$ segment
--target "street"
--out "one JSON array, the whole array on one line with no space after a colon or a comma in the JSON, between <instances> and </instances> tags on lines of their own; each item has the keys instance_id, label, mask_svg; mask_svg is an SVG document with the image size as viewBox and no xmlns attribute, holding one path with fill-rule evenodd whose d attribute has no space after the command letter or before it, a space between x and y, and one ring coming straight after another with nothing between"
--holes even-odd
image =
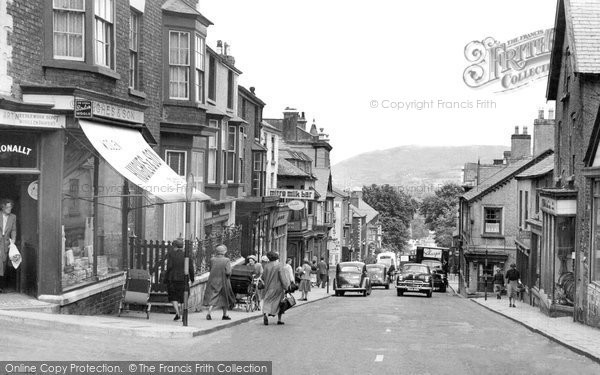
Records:
<instances>
[{"instance_id":1,"label":"street","mask_svg":"<svg viewBox=\"0 0 600 375\"><path fill-rule=\"evenodd\" d=\"M417 294L397 297L395 289L386 290L377 288L367 297L350 294L343 297L333 297L293 309L284 315L285 326L263 325L259 319L207 335L185 340L167 340L136 338L113 338L102 335L83 335L61 332L39 327L12 326L0 321L3 338L0 345L3 360L266 360L273 361L273 374L600 374L600 365L471 302L448 293L435 293L431 299Z\"/></svg>"}]
</instances>

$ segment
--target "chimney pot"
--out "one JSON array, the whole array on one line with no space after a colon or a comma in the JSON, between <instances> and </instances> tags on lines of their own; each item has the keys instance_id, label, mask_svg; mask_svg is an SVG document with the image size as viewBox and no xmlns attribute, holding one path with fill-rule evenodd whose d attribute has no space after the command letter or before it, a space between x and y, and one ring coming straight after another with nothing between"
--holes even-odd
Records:
<instances>
[{"instance_id":1,"label":"chimney pot","mask_svg":"<svg viewBox=\"0 0 600 375\"><path fill-rule=\"evenodd\" d=\"M538 112L538 119L544 119L544 110L542 109L541 108Z\"/></svg>"},{"instance_id":2,"label":"chimney pot","mask_svg":"<svg viewBox=\"0 0 600 375\"><path fill-rule=\"evenodd\" d=\"M513 134L518 135L519 134L519 130L518 126L515 126L515 133Z\"/></svg>"},{"instance_id":3,"label":"chimney pot","mask_svg":"<svg viewBox=\"0 0 600 375\"><path fill-rule=\"evenodd\" d=\"M250 92L253 94L255 94L255 87L250 87Z\"/></svg>"},{"instance_id":4,"label":"chimney pot","mask_svg":"<svg viewBox=\"0 0 600 375\"><path fill-rule=\"evenodd\" d=\"M553 120L554 118L554 109L549 109L548 114L548 119Z\"/></svg>"},{"instance_id":5,"label":"chimney pot","mask_svg":"<svg viewBox=\"0 0 600 375\"><path fill-rule=\"evenodd\" d=\"M521 134L526 135L527 135L527 126L523 126L523 133Z\"/></svg>"}]
</instances>

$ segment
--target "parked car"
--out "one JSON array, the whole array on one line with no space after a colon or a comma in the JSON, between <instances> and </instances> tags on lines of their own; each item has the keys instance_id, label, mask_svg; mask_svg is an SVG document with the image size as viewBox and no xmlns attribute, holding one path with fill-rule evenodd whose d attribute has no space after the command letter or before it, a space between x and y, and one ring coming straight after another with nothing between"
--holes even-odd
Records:
<instances>
[{"instance_id":1,"label":"parked car","mask_svg":"<svg viewBox=\"0 0 600 375\"><path fill-rule=\"evenodd\" d=\"M433 275L429 266L418 263L406 263L401 268L397 276L396 283L397 295L401 296L406 292L425 293L430 298L433 292Z\"/></svg>"},{"instance_id":2,"label":"parked car","mask_svg":"<svg viewBox=\"0 0 600 375\"><path fill-rule=\"evenodd\" d=\"M365 263L361 262L341 262L336 267L336 273L333 286L336 296L342 296L347 292L357 292L362 293L365 297L371 294L371 281L370 281Z\"/></svg>"},{"instance_id":3,"label":"parked car","mask_svg":"<svg viewBox=\"0 0 600 375\"><path fill-rule=\"evenodd\" d=\"M434 276L434 291L446 292L448 281L447 273L444 269L441 261L437 260L427 259L423 259L420 263L429 266Z\"/></svg>"},{"instance_id":4,"label":"parked car","mask_svg":"<svg viewBox=\"0 0 600 375\"><path fill-rule=\"evenodd\" d=\"M391 282L388 267L384 264L370 264L366 266L369 278L371 282L371 286L382 286L386 289L390 289L389 288Z\"/></svg>"}]
</instances>

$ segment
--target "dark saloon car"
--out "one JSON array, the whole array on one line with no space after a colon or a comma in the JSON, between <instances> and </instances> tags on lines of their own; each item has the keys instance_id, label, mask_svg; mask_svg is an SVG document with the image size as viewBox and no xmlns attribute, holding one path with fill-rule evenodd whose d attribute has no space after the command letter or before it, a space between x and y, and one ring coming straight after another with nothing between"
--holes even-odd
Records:
<instances>
[{"instance_id":1,"label":"dark saloon car","mask_svg":"<svg viewBox=\"0 0 600 375\"><path fill-rule=\"evenodd\" d=\"M378 286L382 286L386 288L384 289L389 289L390 279L387 266L384 264L370 264L366 266L369 278L371 282L371 287Z\"/></svg>"},{"instance_id":2,"label":"dark saloon car","mask_svg":"<svg viewBox=\"0 0 600 375\"><path fill-rule=\"evenodd\" d=\"M358 292L366 296L371 294L371 281L370 281L365 263L359 262L341 262L336 267L336 273L333 286L336 296L342 296L347 292Z\"/></svg>"},{"instance_id":3,"label":"dark saloon car","mask_svg":"<svg viewBox=\"0 0 600 375\"><path fill-rule=\"evenodd\" d=\"M431 297L433 292L433 275L428 265L417 263L406 263L401 268L397 276L396 283L397 295L401 296L406 292L425 293L427 297Z\"/></svg>"},{"instance_id":4,"label":"dark saloon car","mask_svg":"<svg viewBox=\"0 0 600 375\"><path fill-rule=\"evenodd\" d=\"M429 266L431 270L433 275L434 287L434 291L446 292L447 287L448 283L447 278L447 273L444 269L442 263L438 260L425 259L420 263Z\"/></svg>"}]
</instances>

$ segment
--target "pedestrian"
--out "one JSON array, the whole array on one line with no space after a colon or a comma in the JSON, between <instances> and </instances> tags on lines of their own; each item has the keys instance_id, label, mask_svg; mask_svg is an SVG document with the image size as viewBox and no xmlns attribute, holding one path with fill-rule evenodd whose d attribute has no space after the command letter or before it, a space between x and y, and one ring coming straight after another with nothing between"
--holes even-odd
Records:
<instances>
[{"instance_id":1,"label":"pedestrian","mask_svg":"<svg viewBox=\"0 0 600 375\"><path fill-rule=\"evenodd\" d=\"M307 301L308 294L311 290L311 275L312 269L308 259L304 259L302 269L301 277L300 288L299 288L302 293L300 300L303 301Z\"/></svg>"},{"instance_id":2,"label":"pedestrian","mask_svg":"<svg viewBox=\"0 0 600 375\"><path fill-rule=\"evenodd\" d=\"M327 263L325 262L324 257L321 257L318 265L319 279L318 279L321 285L321 288L325 288L328 280L328 271L329 267Z\"/></svg>"},{"instance_id":3,"label":"pedestrian","mask_svg":"<svg viewBox=\"0 0 600 375\"><path fill-rule=\"evenodd\" d=\"M284 266L284 268L290 281L290 283L295 283L295 275L292 266L292 262L293 262L292 258L287 258L286 263Z\"/></svg>"},{"instance_id":4,"label":"pedestrian","mask_svg":"<svg viewBox=\"0 0 600 375\"><path fill-rule=\"evenodd\" d=\"M318 266L316 257L314 257L312 261L311 268L311 274L310 278L311 282L311 286L318 286Z\"/></svg>"},{"instance_id":5,"label":"pedestrian","mask_svg":"<svg viewBox=\"0 0 600 375\"><path fill-rule=\"evenodd\" d=\"M496 274L494 276L493 280L494 290L497 296L497 299L500 300L501 298L501 293L505 283L503 274L501 268L497 268Z\"/></svg>"},{"instance_id":6,"label":"pedestrian","mask_svg":"<svg viewBox=\"0 0 600 375\"><path fill-rule=\"evenodd\" d=\"M301 281L302 273L303 275L304 271L302 265L299 265L295 270L295 280L296 284L300 285Z\"/></svg>"},{"instance_id":7,"label":"pedestrian","mask_svg":"<svg viewBox=\"0 0 600 375\"><path fill-rule=\"evenodd\" d=\"M214 307L221 308L223 312L222 320L230 320L231 318L227 315L227 311L233 309L235 302L235 295L232 289L230 279L232 269L230 260L224 256L227 252L227 246L220 244L215 249L216 255L210 259L210 271L204 295L203 305L208 306L208 313L205 319L212 320L211 314Z\"/></svg>"},{"instance_id":8,"label":"pedestrian","mask_svg":"<svg viewBox=\"0 0 600 375\"><path fill-rule=\"evenodd\" d=\"M258 278L262 275L263 271L263 267L261 263L257 263L257 259L255 255L249 255L247 259L248 263L248 267L252 269L252 275L254 279Z\"/></svg>"},{"instance_id":9,"label":"pedestrian","mask_svg":"<svg viewBox=\"0 0 600 375\"><path fill-rule=\"evenodd\" d=\"M187 286L185 278L185 264L184 243L182 239L178 239L173 242L174 248L168 252L166 259L167 267L165 274L165 282L167 286L168 298L172 304L176 314L173 320L177 321L180 319L181 313L180 304L183 304L184 300L184 293ZM189 281L194 282L194 272L193 263L189 261Z\"/></svg>"},{"instance_id":10,"label":"pedestrian","mask_svg":"<svg viewBox=\"0 0 600 375\"><path fill-rule=\"evenodd\" d=\"M521 284L519 271L516 268L516 264L512 263L510 266L510 270L507 271L506 275L507 291L509 298L509 307L517 307L515 305L518 289L519 284Z\"/></svg>"},{"instance_id":11,"label":"pedestrian","mask_svg":"<svg viewBox=\"0 0 600 375\"><path fill-rule=\"evenodd\" d=\"M5 281L5 275L9 257L9 247L16 242L17 231L16 226L16 216L11 213L14 204L10 199L5 199L0 202L0 206L2 219L2 225L0 235L0 293L4 293Z\"/></svg>"},{"instance_id":12,"label":"pedestrian","mask_svg":"<svg viewBox=\"0 0 600 375\"><path fill-rule=\"evenodd\" d=\"M279 255L275 252L269 252L267 255L270 261L265 265L263 275L265 286L265 290L262 310L263 312L263 321L264 325L268 325L268 316L278 316L277 325L283 325L282 316L283 313L280 309L280 302L284 299L286 291L290 284L288 273L279 261Z\"/></svg>"}]
</instances>

